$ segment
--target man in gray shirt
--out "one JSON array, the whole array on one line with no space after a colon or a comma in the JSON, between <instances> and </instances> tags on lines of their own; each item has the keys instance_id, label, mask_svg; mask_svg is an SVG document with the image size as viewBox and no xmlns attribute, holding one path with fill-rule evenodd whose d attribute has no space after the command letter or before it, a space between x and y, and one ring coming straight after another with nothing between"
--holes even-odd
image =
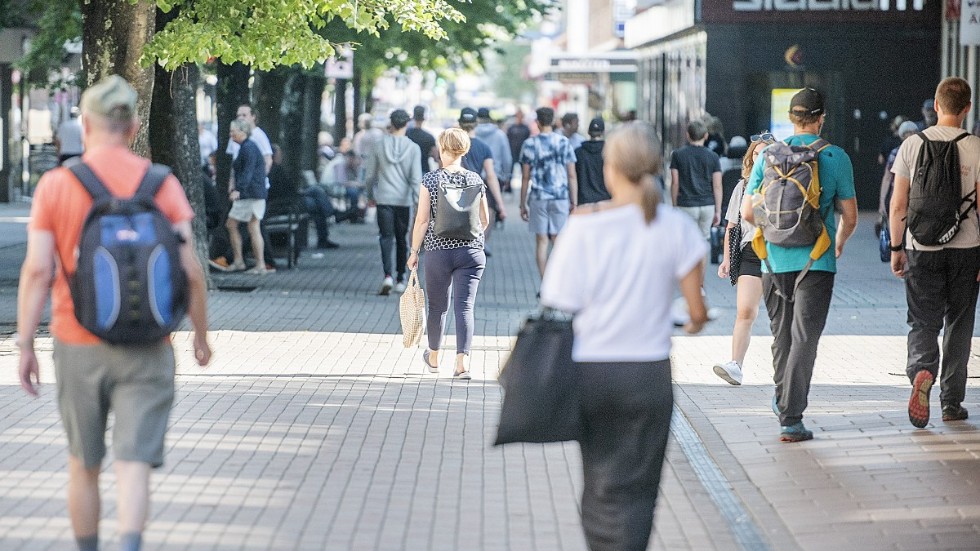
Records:
<instances>
[{"instance_id":1,"label":"man in gray shirt","mask_svg":"<svg viewBox=\"0 0 980 551\"><path fill-rule=\"evenodd\" d=\"M408 247L406 235L409 227L410 208L417 204L422 177L420 148L405 135L410 117L406 111L399 109L390 114L390 132L384 136L366 158L366 188L369 202L376 204L384 278L378 294L387 296L393 288L397 293L405 290L404 276L406 268ZM392 266L392 250L395 246L395 267ZM397 284L392 277L392 273L397 273Z\"/></svg>"}]
</instances>

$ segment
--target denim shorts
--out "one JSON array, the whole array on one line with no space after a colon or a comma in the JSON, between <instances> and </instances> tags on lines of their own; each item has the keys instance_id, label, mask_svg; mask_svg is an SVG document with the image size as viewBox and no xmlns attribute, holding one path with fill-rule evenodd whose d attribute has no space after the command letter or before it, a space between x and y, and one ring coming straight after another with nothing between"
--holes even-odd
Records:
<instances>
[{"instance_id":1,"label":"denim shorts","mask_svg":"<svg viewBox=\"0 0 980 551\"><path fill-rule=\"evenodd\" d=\"M537 235L557 235L563 227L569 216L570 204L568 199L560 199L552 200L540 199L528 201L529 227L530 232Z\"/></svg>"}]
</instances>

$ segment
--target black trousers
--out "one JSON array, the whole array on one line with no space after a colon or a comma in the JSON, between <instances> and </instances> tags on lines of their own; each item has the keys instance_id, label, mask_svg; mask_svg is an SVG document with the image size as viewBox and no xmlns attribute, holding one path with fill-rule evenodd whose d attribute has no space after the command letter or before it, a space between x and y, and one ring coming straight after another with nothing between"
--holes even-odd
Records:
<instances>
[{"instance_id":1,"label":"black trousers","mask_svg":"<svg viewBox=\"0 0 980 551\"><path fill-rule=\"evenodd\" d=\"M403 281L406 268L408 250L407 237L410 213L410 207L405 206L379 205L377 207L377 221L379 229L382 260L385 276L391 276L397 272L397 281ZM392 251L393 247L395 255L395 267L392 266Z\"/></svg>"},{"instance_id":2,"label":"black trousers","mask_svg":"<svg viewBox=\"0 0 980 551\"><path fill-rule=\"evenodd\" d=\"M826 322L832 297L835 273L810 270L793 292L798 272L763 274L764 297L773 336L772 349L777 402L781 426L789 426L801 421L808 402L808 397L819 341ZM792 302L776 293L776 283L784 293L793 298Z\"/></svg>"},{"instance_id":3,"label":"black trousers","mask_svg":"<svg viewBox=\"0 0 980 551\"><path fill-rule=\"evenodd\" d=\"M666 360L657 362L578 363L581 372L581 400L583 416L583 435L580 441L584 470L584 489L582 501L582 521L588 545L591 551L642 551L646 549L651 533L654 512L668 437L673 404L670 362Z\"/></svg>"},{"instance_id":4,"label":"black trousers","mask_svg":"<svg viewBox=\"0 0 980 551\"><path fill-rule=\"evenodd\" d=\"M938 251L907 251L908 270L905 278L909 323L907 373L911 381L920 370L927 370L936 378L939 372L940 361L939 332L943 331L942 353L941 404L959 404L964 400L969 356L975 321L975 311L978 295L977 275L980 270L980 248L946 249Z\"/></svg>"}]
</instances>

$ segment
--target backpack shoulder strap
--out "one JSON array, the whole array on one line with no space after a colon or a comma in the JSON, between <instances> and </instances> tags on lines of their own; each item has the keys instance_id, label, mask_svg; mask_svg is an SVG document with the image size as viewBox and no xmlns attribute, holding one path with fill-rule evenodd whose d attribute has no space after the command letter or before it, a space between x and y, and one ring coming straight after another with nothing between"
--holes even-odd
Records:
<instances>
[{"instance_id":1,"label":"backpack shoulder strap","mask_svg":"<svg viewBox=\"0 0 980 551\"><path fill-rule=\"evenodd\" d=\"M923 141L923 145L930 143L930 141L923 131L920 131L915 134Z\"/></svg>"},{"instance_id":2,"label":"backpack shoulder strap","mask_svg":"<svg viewBox=\"0 0 980 551\"><path fill-rule=\"evenodd\" d=\"M972 135L968 132L963 132L963 133L956 137L955 139L951 140L951 143L956 143L970 135Z\"/></svg>"},{"instance_id":3,"label":"backpack shoulder strap","mask_svg":"<svg viewBox=\"0 0 980 551\"><path fill-rule=\"evenodd\" d=\"M148 169L138 187L133 197L135 199L143 198L152 201L161 187L166 178L171 172L170 168L165 165L153 163Z\"/></svg>"},{"instance_id":4,"label":"backpack shoulder strap","mask_svg":"<svg viewBox=\"0 0 980 551\"><path fill-rule=\"evenodd\" d=\"M828 141L822 138L819 138L807 146L813 149L819 153L831 145Z\"/></svg>"},{"instance_id":5,"label":"backpack shoulder strap","mask_svg":"<svg viewBox=\"0 0 980 551\"><path fill-rule=\"evenodd\" d=\"M74 165L69 169L80 182L96 203L101 200L111 198L112 195L101 181L86 163L82 162Z\"/></svg>"}]
</instances>

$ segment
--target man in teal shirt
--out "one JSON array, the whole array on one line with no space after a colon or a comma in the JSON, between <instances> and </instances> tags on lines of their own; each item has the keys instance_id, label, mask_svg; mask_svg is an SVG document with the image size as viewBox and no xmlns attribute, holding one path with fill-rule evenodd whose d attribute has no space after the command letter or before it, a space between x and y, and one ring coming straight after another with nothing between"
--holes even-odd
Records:
<instances>
[{"instance_id":1,"label":"man in teal shirt","mask_svg":"<svg viewBox=\"0 0 980 551\"><path fill-rule=\"evenodd\" d=\"M845 243L852 235L857 223L857 209L852 165L848 156L841 148L832 145L823 149L818 156L818 171L821 190L819 205L830 239L830 249L817 259L798 283L797 278L806 266L813 246L784 247L766 243L772 274L763 266L764 295L774 341L772 346L773 354L775 392L772 409L779 417L781 426L780 441L795 442L812 439L812 431L806 429L802 421L816 357L818 343L826 321L832 296L837 257L841 255ZM817 141L825 119L823 95L811 88L805 88L792 97L789 115L795 134L785 141L790 145L807 146ZM765 162L758 162L754 167L747 186L742 206L742 217L753 224L753 198L762 183ZM839 227L835 222L835 209L841 212Z\"/></svg>"}]
</instances>

